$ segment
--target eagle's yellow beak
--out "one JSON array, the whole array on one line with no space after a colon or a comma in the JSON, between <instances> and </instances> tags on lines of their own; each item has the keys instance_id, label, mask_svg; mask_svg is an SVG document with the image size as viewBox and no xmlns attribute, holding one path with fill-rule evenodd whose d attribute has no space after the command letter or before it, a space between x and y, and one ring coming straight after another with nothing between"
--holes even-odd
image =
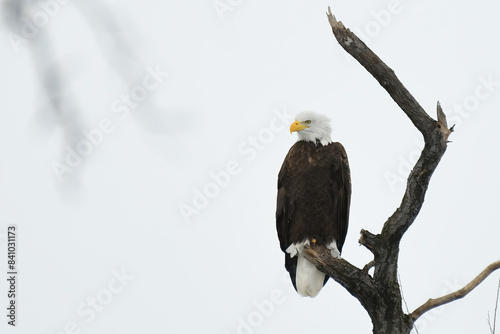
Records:
<instances>
[{"instance_id":1,"label":"eagle's yellow beak","mask_svg":"<svg viewBox=\"0 0 500 334\"><path fill-rule=\"evenodd\" d=\"M298 121L296 121L292 123L290 127L290 133L292 134L293 132L302 130L309 127L309 126L303 124Z\"/></svg>"}]
</instances>

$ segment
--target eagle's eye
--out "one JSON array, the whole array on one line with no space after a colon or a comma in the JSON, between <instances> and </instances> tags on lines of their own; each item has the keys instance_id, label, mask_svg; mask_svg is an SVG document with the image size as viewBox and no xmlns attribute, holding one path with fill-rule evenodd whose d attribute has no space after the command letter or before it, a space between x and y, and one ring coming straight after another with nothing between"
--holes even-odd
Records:
<instances>
[{"instance_id":1,"label":"eagle's eye","mask_svg":"<svg viewBox=\"0 0 500 334\"><path fill-rule=\"evenodd\" d=\"M311 125L311 120L306 120L304 123L309 125L310 123Z\"/></svg>"}]
</instances>

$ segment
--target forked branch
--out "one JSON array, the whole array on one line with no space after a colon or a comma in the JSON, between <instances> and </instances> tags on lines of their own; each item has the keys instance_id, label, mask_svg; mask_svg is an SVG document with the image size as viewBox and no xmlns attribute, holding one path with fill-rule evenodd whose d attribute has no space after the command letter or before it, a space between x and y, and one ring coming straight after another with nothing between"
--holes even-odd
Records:
<instances>
[{"instance_id":1,"label":"forked branch","mask_svg":"<svg viewBox=\"0 0 500 334\"><path fill-rule=\"evenodd\" d=\"M425 145L419 158L409 175L406 189L401 204L384 224L381 233L375 234L362 229L359 242L373 253L374 259L361 269L342 259L333 258L328 249L317 245L305 246L303 255L320 270L338 282L360 301L370 316L373 324L373 334L409 334L415 320L428 310L463 297L484 280L489 274L500 266L500 261L489 266L475 279L461 290L443 297L430 300L410 314L405 314L402 308L402 298L397 278L397 269L400 241L402 237L414 221L422 206L431 177L446 150L449 135L454 127L448 128L446 116L438 102L437 109L437 121L430 117L400 81L393 71L362 41L339 21L335 17L328 8L327 16L334 35L341 46L371 74L390 95L424 137ZM373 278L368 272L374 266Z\"/></svg>"},{"instance_id":2,"label":"forked branch","mask_svg":"<svg viewBox=\"0 0 500 334\"><path fill-rule=\"evenodd\" d=\"M392 98L409 118L416 128L422 133L426 144L421 156L408 179L407 188L401 204L392 217L385 223L382 233L384 239L400 240L403 235L417 216L423 203L425 194L431 177L445 151L448 137L452 130L447 128L446 116L438 103L438 121L430 117L398 78L393 70L388 66L360 39L354 33L344 26L342 22L337 20L328 6L327 17L335 37L341 46L369 72L389 94ZM373 252L377 248L372 245L373 238L367 238L362 232L362 240L359 241Z\"/></svg>"}]
</instances>

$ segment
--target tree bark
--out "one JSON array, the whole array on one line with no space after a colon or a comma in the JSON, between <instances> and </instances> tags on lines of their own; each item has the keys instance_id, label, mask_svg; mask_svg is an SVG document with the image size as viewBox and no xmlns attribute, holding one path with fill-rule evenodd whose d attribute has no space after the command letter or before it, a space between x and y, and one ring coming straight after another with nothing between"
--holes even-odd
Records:
<instances>
[{"instance_id":1,"label":"tree bark","mask_svg":"<svg viewBox=\"0 0 500 334\"><path fill-rule=\"evenodd\" d=\"M321 246L316 245L306 246L304 255L321 270L345 287L352 295L358 299L371 318L374 334L409 334L416 319L426 311L443 304L442 301L448 302L464 296L462 289L452 296L445 296L444 299L431 300L410 314L405 314L402 307L402 298L397 273L400 241L417 216L422 206L431 177L446 150L449 136L454 128L448 128L445 115L438 102L437 109L437 121L430 117L400 81L391 69L353 33L332 15L329 7L327 16L334 35L341 46L352 56L380 83L424 137L425 145L420 156L408 178L406 190L400 205L384 224L381 233L377 234L362 230L359 242L374 254L374 259L361 270L342 258L334 259L328 250ZM481 277L476 286L497 267L496 263L489 266L489 272ZM373 266L373 277L368 273Z\"/></svg>"}]
</instances>

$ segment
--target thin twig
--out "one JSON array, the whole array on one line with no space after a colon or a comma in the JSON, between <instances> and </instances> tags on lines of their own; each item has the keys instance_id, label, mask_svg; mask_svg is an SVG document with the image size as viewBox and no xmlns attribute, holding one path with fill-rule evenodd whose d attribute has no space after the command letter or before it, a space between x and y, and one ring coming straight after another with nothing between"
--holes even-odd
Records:
<instances>
[{"instance_id":1,"label":"thin twig","mask_svg":"<svg viewBox=\"0 0 500 334\"><path fill-rule=\"evenodd\" d=\"M397 274L398 282L400 287L402 300L405 306L407 314L408 312L409 314L409 309L405 298L404 296L402 283L399 271L398 269ZM415 326L414 328L417 334L419 334L417 327Z\"/></svg>"},{"instance_id":2,"label":"thin twig","mask_svg":"<svg viewBox=\"0 0 500 334\"><path fill-rule=\"evenodd\" d=\"M493 326L491 323L489 315L489 311L488 314L488 323L490 328L491 334L495 334L496 332L496 322L498 306L499 301L500 287L500 276L499 278L499 282L497 287L496 302L494 311L493 322Z\"/></svg>"}]
</instances>

